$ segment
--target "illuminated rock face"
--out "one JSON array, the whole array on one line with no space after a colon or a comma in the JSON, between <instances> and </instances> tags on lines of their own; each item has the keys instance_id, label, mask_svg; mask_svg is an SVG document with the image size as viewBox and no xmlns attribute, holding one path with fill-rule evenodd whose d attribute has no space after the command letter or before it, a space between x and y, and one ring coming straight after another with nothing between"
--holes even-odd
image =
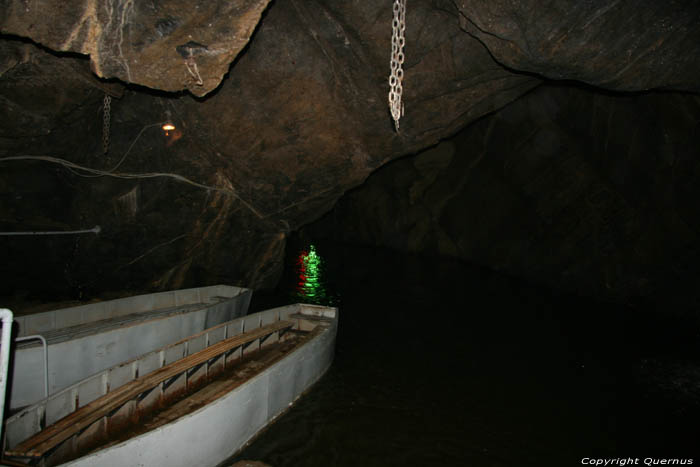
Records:
<instances>
[{"instance_id":1,"label":"illuminated rock face","mask_svg":"<svg viewBox=\"0 0 700 467\"><path fill-rule=\"evenodd\" d=\"M218 86L227 72L230 64L247 44L270 0L240 0L233 2L199 0L146 2L131 0L46 1L40 2L19 0L3 2L4 15L0 19L0 29L4 33L28 38L55 51L80 53L89 56L92 71L101 78L117 78L122 81L165 91L180 91L186 89L198 96L206 95Z\"/></svg>"},{"instance_id":2,"label":"illuminated rock face","mask_svg":"<svg viewBox=\"0 0 700 467\"><path fill-rule=\"evenodd\" d=\"M0 156L29 155L54 156L85 166L131 177L82 178L54 163L33 161L0 162L0 220L4 231L103 226L100 236L7 244L5 295L39 282L76 295L128 288L140 291L224 282L257 287L271 287L279 275L286 234L320 217L346 192L359 185L377 168L396 158L422 150L527 93L542 82L541 77L576 79L611 89L630 90L665 87L689 91L697 90L698 56L697 5L687 2L683 18L674 16L679 9L658 2L640 7L638 2L618 2L611 8L549 1L544 15L535 15L532 2L414 2L408 6L404 92L406 111L399 134L394 133L387 106L391 2L281 1L270 5L265 0L136 2L120 0L77 2L42 2L43 11L32 10L38 1L4 0L0 16L0 41ZM109 153L102 155L102 100L105 92L112 95ZM159 126L170 118L177 127L166 136ZM26 255L35 256L40 267L27 268ZM105 83L92 74L119 78ZM185 94L157 92L140 86L162 91L188 90ZM90 55L55 54L49 49ZM43 44L46 50L14 35Z\"/></svg>"}]
</instances>

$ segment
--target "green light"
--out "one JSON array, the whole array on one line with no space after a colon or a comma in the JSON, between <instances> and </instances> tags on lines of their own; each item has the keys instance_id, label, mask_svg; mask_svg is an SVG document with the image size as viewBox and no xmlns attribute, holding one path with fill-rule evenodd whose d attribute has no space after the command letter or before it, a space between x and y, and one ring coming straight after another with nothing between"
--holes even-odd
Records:
<instances>
[{"instance_id":1,"label":"green light","mask_svg":"<svg viewBox=\"0 0 700 467\"><path fill-rule=\"evenodd\" d=\"M319 277L321 262L321 258L316 254L315 247L311 244L308 255L304 256L304 263L306 270L307 281L306 282L307 285L312 284L317 284Z\"/></svg>"},{"instance_id":2,"label":"green light","mask_svg":"<svg viewBox=\"0 0 700 467\"><path fill-rule=\"evenodd\" d=\"M326 285L322 276L324 268L323 259L317 253L314 245L310 245L307 253L302 251L297 261L299 282L298 280L296 293L299 298L306 302L312 303L327 304L331 300L326 289Z\"/></svg>"}]
</instances>

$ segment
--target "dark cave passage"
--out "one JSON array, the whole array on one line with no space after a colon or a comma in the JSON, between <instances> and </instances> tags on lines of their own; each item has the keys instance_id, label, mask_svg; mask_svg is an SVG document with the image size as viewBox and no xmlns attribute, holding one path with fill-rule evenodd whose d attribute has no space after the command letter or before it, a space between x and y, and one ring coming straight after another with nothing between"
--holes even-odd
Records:
<instances>
[{"instance_id":1,"label":"dark cave passage","mask_svg":"<svg viewBox=\"0 0 700 467\"><path fill-rule=\"evenodd\" d=\"M325 265L324 286L340 296L341 321L334 367L308 395L233 460L256 459L275 466L375 465L574 466L586 458L639 458L639 466L646 459L698 459L695 424L700 412L698 378L700 374L700 343L697 319L668 317L653 310L635 309L548 290L517 278L452 259L320 241L315 248ZM293 301L298 294L296 259L310 248L308 240L299 240L288 253L287 274L275 296L256 296L254 308Z\"/></svg>"},{"instance_id":2,"label":"dark cave passage","mask_svg":"<svg viewBox=\"0 0 700 467\"><path fill-rule=\"evenodd\" d=\"M550 83L537 88L504 108L480 119L433 148L393 161L373 173L363 185L344 195L334 209L317 222L302 228L313 237L458 258L557 289L595 298L645 306L657 303L660 312L695 313L700 303L696 285L700 283L700 233L696 219L700 186L698 158L700 119L700 102L694 97L670 93L605 93L573 83Z\"/></svg>"}]
</instances>

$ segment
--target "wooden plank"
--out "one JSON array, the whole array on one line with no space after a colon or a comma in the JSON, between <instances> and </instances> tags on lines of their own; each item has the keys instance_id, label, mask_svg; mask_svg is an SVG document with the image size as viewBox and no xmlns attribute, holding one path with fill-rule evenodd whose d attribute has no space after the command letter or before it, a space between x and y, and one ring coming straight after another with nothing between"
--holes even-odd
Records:
<instances>
[{"instance_id":1,"label":"wooden plank","mask_svg":"<svg viewBox=\"0 0 700 467\"><path fill-rule=\"evenodd\" d=\"M309 321L324 322L333 322L336 318L330 318L322 316L312 315L308 315L299 313L295 313L288 316L288 318L301 319Z\"/></svg>"},{"instance_id":2,"label":"wooden plank","mask_svg":"<svg viewBox=\"0 0 700 467\"><path fill-rule=\"evenodd\" d=\"M95 400L53 424L17 446L7 451L7 455L21 457L41 457L51 449L135 397L168 379L178 375L231 349L242 345L274 332L293 327L294 323L290 321L279 321L224 340L198 352L157 370L143 377L135 379L123 386Z\"/></svg>"}]
</instances>

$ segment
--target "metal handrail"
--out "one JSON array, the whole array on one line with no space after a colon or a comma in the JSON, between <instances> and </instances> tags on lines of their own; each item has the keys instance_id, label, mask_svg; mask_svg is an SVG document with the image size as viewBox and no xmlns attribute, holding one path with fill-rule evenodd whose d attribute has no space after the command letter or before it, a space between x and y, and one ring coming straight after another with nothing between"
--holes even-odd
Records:
<instances>
[{"instance_id":1,"label":"metal handrail","mask_svg":"<svg viewBox=\"0 0 700 467\"><path fill-rule=\"evenodd\" d=\"M0 309L0 318L2 321L2 335L0 343L1 347L0 348L0 440L2 440L4 421L4 406L6 390L7 377L9 362L11 337L13 318L13 312L7 309Z\"/></svg>"},{"instance_id":2,"label":"metal handrail","mask_svg":"<svg viewBox=\"0 0 700 467\"><path fill-rule=\"evenodd\" d=\"M27 336L15 338L15 342L19 342L38 339L42 342L44 353L44 393L45 391L44 397L48 398L49 394L48 371L48 348L46 339L40 335L31 335Z\"/></svg>"}]
</instances>

